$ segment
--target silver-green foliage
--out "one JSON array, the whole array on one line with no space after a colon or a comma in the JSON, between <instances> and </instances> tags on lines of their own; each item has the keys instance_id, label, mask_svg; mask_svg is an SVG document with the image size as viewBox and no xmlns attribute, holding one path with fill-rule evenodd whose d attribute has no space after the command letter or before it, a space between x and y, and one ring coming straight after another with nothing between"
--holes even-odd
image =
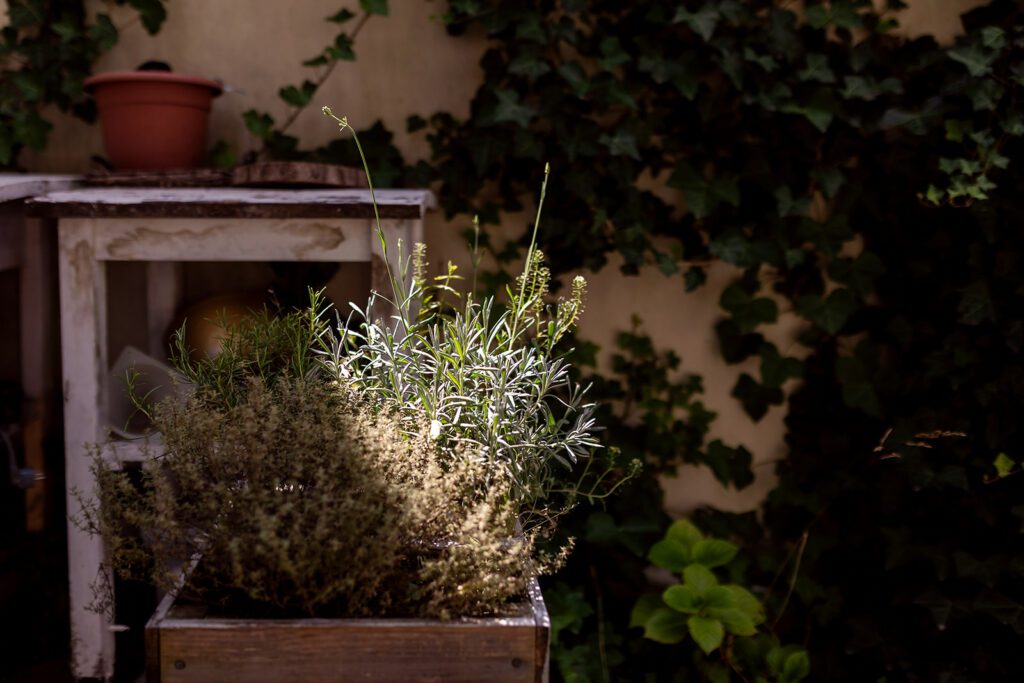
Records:
<instances>
[{"instance_id":1,"label":"silver-green foliage","mask_svg":"<svg viewBox=\"0 0 1024 683\"><path fill-rule=\"evenodd\" d=\"M552 305L546 301L550 274L534 241L547 186L546 175L526 263L515 288L507 288L508 302L503 306L490 296L477 301L471 293L463 299L452 285L459 277L450 263L446 274L427 280L424 246L416 245L410 258L401 258L402 244L396 244L403 273L388 272L393 297L374 291L365 310L352 309L366 320L358 327L347 324L324 336L325 366L337 377L391 407L397 407L403 423L411 432L425 419L431 424L431 435L447 454L469 453L513 479L513 496L527 509L555 491L574 493L573 487L563 485L576 465L598 447L593 403L586 400L586 389L572 381L565 353L557 349L558 342L575 326L583 307L586 283L581 276L572 281L571 295ZM396 311L391 317L374 317L374 310L382 301ZM461 299L461 304L447 306L445 296ZM377 235L386 251L387 247L378 223ZM337 119L344 131L347 120Z\"/></svg>"}]
</instances>

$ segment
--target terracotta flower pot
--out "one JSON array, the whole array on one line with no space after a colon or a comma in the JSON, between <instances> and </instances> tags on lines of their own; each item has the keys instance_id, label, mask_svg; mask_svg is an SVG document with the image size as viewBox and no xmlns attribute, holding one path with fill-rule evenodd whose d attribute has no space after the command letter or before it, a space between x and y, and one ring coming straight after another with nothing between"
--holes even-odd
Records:
<instances>
[{"instance_id":1,"label":"terracotta flower pot","mask_svg":"<svg viewBox=\"0 0 1024 683\"><path fill-rule=\"evenodd\" d=\"M151 170L176 169L202 166L206 151L206 135L211 99L222 92L222 86L214 80L161 71L125 71L103 73L85 80L86 91L94 95L98 108L107 156L114 167L120 169Z\"/></svg>"}]
</instances>

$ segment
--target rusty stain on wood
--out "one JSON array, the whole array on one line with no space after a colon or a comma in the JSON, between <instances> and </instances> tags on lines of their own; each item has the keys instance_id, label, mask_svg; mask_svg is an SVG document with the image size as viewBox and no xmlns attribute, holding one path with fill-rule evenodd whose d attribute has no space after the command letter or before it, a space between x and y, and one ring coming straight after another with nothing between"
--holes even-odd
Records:
<instances>
[{"instance_id":1,"label":"rusty stain on wood","mask_svg":"<svg viewBox=\"0 0 1024 683\"><path fill-rule=\"evenodd\" d=\"M363 169L332 164L291 161L270 161L250 164L235 167L231 173L231 184L237 186L310 186L367 188L368 184Z\"/></svg>"}]
</instances>

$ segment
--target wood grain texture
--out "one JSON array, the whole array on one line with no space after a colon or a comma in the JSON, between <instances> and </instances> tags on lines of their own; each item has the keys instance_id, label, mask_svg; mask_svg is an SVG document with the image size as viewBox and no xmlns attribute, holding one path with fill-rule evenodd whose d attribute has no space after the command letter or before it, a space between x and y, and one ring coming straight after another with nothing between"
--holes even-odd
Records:
<instances>
[{"instance_id":1,"label":"wood grain texture","mask_svg":"<svg viewBox=\"0 0 1024 683\"><path fill-rule=\"evenodd\" d=\"M373 207L369 191L361 189L305 189L301 190L225 188L89 188L62 192L55 192L26 202L29 215L47 217L114 218L373 218ZM434 195L428 190L380 190L375 193L381 218L408 219L422 218L426 210L435 206Z\"/></svg>"},{"instance_id":2,"label":"wood grain texture","mask_svg":"<svg viewBox=\"0 0 1024 683\"><path fill-rule=\"evenodd\" d=\"M269 161L244 165L234 168L231 174L231 184L235 186L305 186L351 188L368 188L364 170L340 165L292 161Z\"/></svg>"},{"instance_id":3,"label":"wood grain texture","mask_svg":"<svg viewBox=\"0 0 1024 683\"><path fill-rule=\"evenodd\" d=\"M549 624L539 589L533 581L529 603L524 604L518 616L443 621L411 619L303 619L257 620L204 618L194 610L175 606L171 595L163 601L147 626L147 683L279 683L341 683L350 681L444 683L537 683L547 680L547 643Z\"/></svg>"},{"instance_id":4,"label":"wood grain texture","mask_svg":"<svg viewBox=\"0 0 1024 683\"><path fill-rule=\"evenodd\" d=\"M209 168L196 169L133 171L128 170L114 171L103 169L92 169L83 179L83 184L89 186L126 187L203 187L226 186L230 184L231 175L229 171Z\"/></svg>"},{"instance_id":5,"label":"wood grain texture","mask_svg":"<svg viewBox=\"0 0 1024 683\"><path fill-rule=\"evenodd\" d=\"M75 187L79 182L78 177L69 175L51 175L0 173L0 202L32 197L50 192L65 190Z\"/></svg>"}]
</instances>

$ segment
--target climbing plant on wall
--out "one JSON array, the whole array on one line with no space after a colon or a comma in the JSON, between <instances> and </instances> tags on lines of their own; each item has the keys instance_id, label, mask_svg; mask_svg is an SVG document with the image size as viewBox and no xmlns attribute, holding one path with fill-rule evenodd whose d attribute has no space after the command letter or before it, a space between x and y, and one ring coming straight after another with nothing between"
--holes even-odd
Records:
<instances>
[{"instance_id":1,"label":"climbing plant on wall","mask_svg":"<svg viewBox=\"0 0 1024 683\"><path fill-rule=\"evenodd\" d=\"M557 170L556 200L549 202L540 240L554 272L602 268L615 253L626 275L653 265L689 292L703 285L711 262L732 264L739 275L721 294L722 317L713 331L726 362L754 359L756 371L741 373L732 394L756 421L773 405L786 405L788 454L760 524L752 517L705 513L704 527L745 540L757 559L745 569L766 595L773 628L785 641L807 644L813 673L822 680L1015 680L1022 665L1001 654L1019 648L1024 634L1022 437L1019 417L1024 393L1024 282L1019 265L1024 245L1013 220L1024 210L1020 200L1024 18L1017 3L995 0L963 17L966 34L949 47L898 35L900 0L807 0L803 13L774 1L451 0L446 20L452 35L484 32L491 43L481 62L485 75L465 121L444 112L410 119L410 131L425 130L434 150L432 176L447 214L479 214L485 226L526 203L546 160ZM643 554L629 543L644 533L627 507L581 517L583 543L557 601L573 617L556 648L567 676L633 679L665 659L624 656L640 647L606 598L629 593L623 582L597 583L591 574L618 554L638 570L612 575L639 583ZM672 444L682 458L709 464L725 483L744 484L740 447ZM769 342L762 333L784 310L800 317L803 360ZM686 212L647 189L652 183L676 192ZM501 258L515 258L516 241L489 245ZM677 419L655 409L650 429ZM708 417L699 412L681 424L703 428ZM646 457L661 460L656 441Z\"/></svg>"},{"instance_id":2,"label":"climbing plant on wall","mask_svg":"<svg viewBox=\"0 0 1024 683\"><path fill-rule=\"evenodd\" d=\"M117 44L120 31L108 14L101 12L91 19L87 16L83 0L7 0L7 23L0 31L0 168L15 165L20 151L26 147L38 151L45 147L52 126L43 109L50 104L90 122L95 118L95 104L84 94L83 83L96 59ZM128 5L138 12L138 17L147 32L155 35L166 17L163 0L116 0L116 5Z\"/></svg>"}]
</instances>

